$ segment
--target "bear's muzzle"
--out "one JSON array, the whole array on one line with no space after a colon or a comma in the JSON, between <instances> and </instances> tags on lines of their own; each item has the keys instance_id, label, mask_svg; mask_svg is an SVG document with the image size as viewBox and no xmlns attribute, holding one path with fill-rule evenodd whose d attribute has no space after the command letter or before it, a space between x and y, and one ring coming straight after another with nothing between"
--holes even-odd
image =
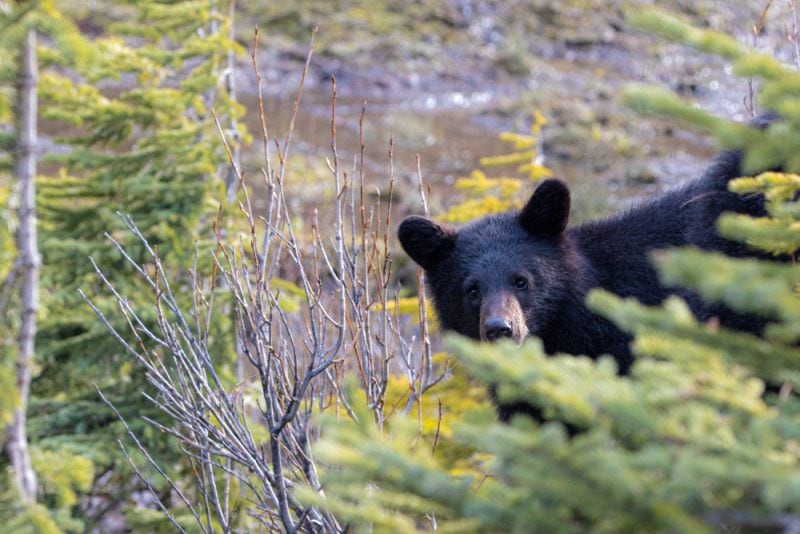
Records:
<instances>
[{"instance_id":1,"label":"bear's muzzle","mask_svg":"<svg viewBox=\"0 0 800 534\"><path fill-rule=\"evenodd\" d=\"M482 302L480 310L480 340L492 342L505 338L510 338L520 345L528 334L527 324L519 302L513 293L505 290L501 290L491 294Z\"/></svg>"}]
</instances>

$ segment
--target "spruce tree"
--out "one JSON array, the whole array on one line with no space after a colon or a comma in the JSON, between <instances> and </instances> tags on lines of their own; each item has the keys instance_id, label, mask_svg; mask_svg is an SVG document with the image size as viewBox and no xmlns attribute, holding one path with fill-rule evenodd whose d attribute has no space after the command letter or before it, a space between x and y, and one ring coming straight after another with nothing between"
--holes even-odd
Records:
<instances>
[{"instance_id":1,"label":"spruce tree","mask_svg":"<svg viewBox=\"0 0 800 534\"><path fill-rule=\"evenodd\" d=\"M80 494L95 483L94 490L105 495L103 505L89 512L91 522L129 498L138 485L114 444L123 431L112 411L98 398L95 383L138 425L143 425L142 438L155 453L177 460L176 451L169 439L141 422L140 415L154 415L152 406L141 397L147 386L142 372L136 371L78 293L80 288L106 311L114 307L112 296L97 291L101 284L94 274L92 261L132 298L150 302L150 292L106 237L106 233L127 246L127 251L143 264L143 251L127 230L121 214L130 217L167 265L192 265L195 248L210 240L223 188L215 173L225 157L211 108L223 121L240 116L241 109L230 99L220 81L230 52L240 52L228 35L228 11L215 0L198 2L120 1L104 4L105 33L92 38L81 34L51 1L31 3L24 14L42 31L40 84L41 116L55 135L45 155L49 175L38 177L39 241L42 254L42 307L37 338L37 372L33 382L29 421L34 467L45 480L45 492L62 528L83 530L91 524L71 521L70 514L76 512ZM221 314L210 339L223 369L234 353L230 322ZM15 51L13 37L20 33L21 12L13 9L1 21L14 32L1 32L0 48ZM191 273L175 271L174 281L176 292L191 286ZM10 120L8 101L13 95L12 85L0 93L0 113ZM1 265L8 271L12 254L5 239ZM12 55L1 54L4 68L13 69ZM190 303L193 294L186 289L182 296ZM92 479L94 473L103 473L102 483ZM72 465L66 470L57 457Z\"/></svg>"},{"instance_id":2,"label":"spruce tree","mask_svg":"<svg viewBox=\"0 0 800 534\"><path fill-rule=\"evenodd\" d=\"M31 377L38 362L35 338L40 305L39 292L40 257L38 250L35 191L39 146L37 135L38 120L37 107L38 54L37 37L39 33L56 42L73 41L77 34L74 27L64 22L51 2L17 2L2 6L0 49L5 51L0 70L0 131L3 138L0 149L0 185L3 189L3 225L0 270L2 281L0 300L2 335L0 351L4 364L2 376L3 396L0 418L4 426L5 451L10 468L2 479L0 498L0 519L10 530L32 529L45 532L79 528L79 524L71 518L70 506L60 502L46 502L49 496L73 494L74 487L88 488L91 471L85 462L67 455L47 458L47 467L42 474L42 450L29 446L27 418ZM11 234L15 234L15 247L11 247Z\"/></svg>"}]
</instances>

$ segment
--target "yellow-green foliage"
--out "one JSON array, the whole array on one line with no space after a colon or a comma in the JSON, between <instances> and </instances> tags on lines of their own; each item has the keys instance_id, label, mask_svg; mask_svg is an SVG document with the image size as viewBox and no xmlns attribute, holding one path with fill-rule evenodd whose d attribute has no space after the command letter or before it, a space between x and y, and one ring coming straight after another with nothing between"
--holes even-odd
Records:
<instances>
[{"instance_id":1,"label":"yellow-green foliage","mask_svg":"<svg viewBox=\"0 0 800 534\"><path fill-rule=\"evenodd\" d=\"M13 484L9 479L11 473L9 468L2 479L2 487L7 488L0 495L0 529L4 532L39 534L56 534L85 532L85 526L81 520L72 517L72 508L78 503L79 495L88 492L91 487L94 475L93 465L88 459L67 453L56 453L31 447L31 458L38 480L40 503L26 505L21 502Z\"/></svg>"},{"instance_id":2,"label":"yellow-green foliage","mask_svg":"<svg viewBox=\"0 0 800 534\"><path fill-rule=\"evenodd\" d=\"M5 280L12 265L15 255L14 236L15 217L14 217L9 203L11 195L11 189L10 185L6 186L4 180L0 177L0 280Z\"/></svg>"},{"instance_id":3,"label":"yellow-green foliage","mask_svg":"<svg viewBox=\"0 0 800 534\"><path fill-rule=\"evenodd\" d=\"M4 495L0 497L0 518L4 531L22 534L61 534L65 532L80 532L80 528L62 529L52 516L50 511L43 505L37 504L26 506L21 505L11 506L8 503L16 499L16 496Z\"/></svg>"},{"instance_id":4,"label":"yellow-green foliage","mask_svg":"<svg viewBox=\"0 0 800 534\"><path fill-rule=\"evenodd\" d=\"M530 180L535 181L550 176L552 172L540 164L539 139L542 129L547 123L546 118L538 111L534 111L532 117L533 121L530 130L530 135L525 135L507 132L501 133L500 139L512 144L514 152L503 156L489 156L481 158L480 163L486 166L491 166L517 164L517 172L526 175Z\"/></svg>"},{"instance_id":5,"label":"yellow-green foliage","mask_svg":"<svg viewBox=\"0 0 800 534\"><path fill-rule=\"evenodd\" d=\"M719 226L722 233L729 237L741 240L759 249L768 251L774 254L794 254L800 247L800 209L797 202L791 202L800 189L800 176L796 174L768 172L753 178L741 178L730 183L731 190L740 194L763 193L767 200L767 209L769 217L755 218L745 217L740 215L728 214L720 219Z\"/></svg>"},{"instance_id":6,"label":"yellow-green foliage","mask_svg":"<svg viewBox=\"0 0 800 534\"><path fill-rule=\"evenodd\" d=\"M418 424L418 434L409 446L430 448L445 468L451 472L460 474L473 473L480 468L479 459L474 456L472 451L454 439L454 430L466 417L495 418L495 413L487 395L486 390L481 384L470 379L462 365L454 361L445 353L439 353L434 356L434 363L440 368L449 367L449 374L446 379L423 395L421 401L412 410L412 415L416 416ZM403 409L408 400L411 390L407 376L394 376L389 382L385 396L390 428L393 423L395 414Z\"/></svg>"},{"instance_id":7,"label":"yellow-green foliage","mask_svg":"<svg viewBox=\"0 0 800 534\"><path fill-rule=\"evenodd\" d=\"M444 222L462 223L483 215L504 212L511 208L520 208L525 199L519 195L528 182L535 182L552 175L551 171L541 164L538 146L541 130L546 123L545 117L537 111L533 115L533 120L529 135L510 133L501 133L500 139L513 145L511 154L481 158L480 163L486 167L516 165L516 171L526 178L510 177L487 177L482 170L475 170L467 177L458 178L455 182L455 188L464 195L465 199L460 203L453 206L438 218Z\"/></svg>"},{"instance_id":8,"label":"yellow-green foliage","mask_svg":"<svg viewBox=\"0 0 800 534\"><path fill-rule=\"evenodd\" d=\"M359 469L335 469L336 491L327 498L316 492L302 489L294 493L302 500L333 510L340 519L346 522L353 521L359 526L371 525L379 531L414 532L427 513L446 514L450 504L468 495L475 481L472 477L454 477L441 468L434 459L429 445L417 439L419 430L416 418L399 416L393 418L390 432L383 432L375 426L364 402L360 402L350 390L355 419L345 421L326 416L324 426L331 439L324 440L315 447L315 454L326 464L346 466L358 463ZM366 473L390 480L391 484L370 486L362 483ZM458 521L461 528L474 525ZM418 487L419 492L409 491Z\"/></svg>"},{"instance_id":9,"label":"yellow-green foliage","mask_svg":"<svg viewBox=\"0 0 800 534\"><path fill-rule=\"evenodd\" d=\"M387 303L387 308L393 316L395 313L410 316L414 324L420 324L420 309L418 297L404 297ZM439 327L439 323L434 309L430 302L426 300L425 309L425 313L428 323L428 327L430 331L437 331Z\"/></svg>"},{"instance_id":10,"label":"yellow-green foliage","mask_svg":"<svg viewBox=\"0 0 800 534\"><path fill-rule=\"evenodd\" d=\"M12 421L13 409L19 404L19 399L16 389L14 367L10 364L15 360L16 350L16 336L10 333L16 330L18 318L4 310L5 314L0 320L0 331L5 334L0 336L0 433L4 431L5 425ZM0 288L11 272L16 256L14 237L14 231L16 220L10 205L11 187L6 187L1 173L0 176ZM10 305L14 300L10 299L6 306Z\"/></svg>"},{"instance_id":11,"label":"yellow-green foliage","mask_svg":"<svg viewBox=\"0 0 800 534\"><path fill-rule=\"evenodd\" d=\"M521 199L517 198L515 194L522 185L521 180L513 178L487 178L483 172L476 170L467 178L460 178L455 182L456 189L463 192L468 198L460 203L452 207L439 218L442 222L461 223L469 221L479 216L503 212L511 208L521 207Z\"/></svg>"},{"instance_id":12,"label":"yellow-green foliage","mask_svg":"<svg viewBox=\"0 0 800 534\"><path fill-rule=\"evenodd\" d=\"M16 336L10 335L4 335L0 341L0 362L2 362L0 369L0 432L5 432L6 425L10 423L13 419L13 411L18 406L20 401L18 391L16 385L16 377L15 370L11 364L14 360L17 348L15 344L16 340ZM0 327L5 329L9 326L6 322L0 322Z\"/></svg>"},{"instance_id":13,"label":"yellow-green foliage","mask_svg":"<svg viewBox=\"0 0 800 534\"><path fill-rule=\"evenodd\" d=\"M10 121L11 117L10 91L6 90L0 90L0 122L6 122Z\"/></svg>"},{"instance_id":14,"label":"yellow-green foliage","mask_svg":"<svg viewBox=\"0 0 800 534\"><path fill-rule=\"evenodd\" d=\"M676 299L667 304L659 321L649 321L650 328L637 329L636 351L639 359L630 378L617 376L612 359L595 361L571 356L548 357L535 339L520 349L510 344L488 346L461 339L450 339L451 348L472 374L485 383L501 384L497 395L506 402L524 400L540 407L547 418L585 430L579 437L567 439L559 425L538 426L522 417L505 427L488 418L469 417L453 434L466 448L496 457L491 478L482 484L476 471L447 471L424 451L403 452L402 445L412 438L413 420L393 419L391 435L379 435L372 425L338 424L317 451L324 462L338 467L325 479L327 500L321 504L339 512L358 527L393 528L408 532L429 529L425 519L434 512L441 530L468 528L485 531L520 531L530 528L561 531L602 530L708 531L701 518L712 510L760 510L767 513L798 512L800 473L796 451L799 423L796 399L771 406L763 397L763 383L748 367L728 358L724 347L700 346L686 339L670 339L668 325L694 325L688 308ZM795 350L794 367L800 366L800 354ZM599 294L592 301L600 307Z\"/></svg>"},{"instance_id":15,"label":"yellow-green foliage","mask_svg":"<svg viewBox=\"0 0 800 534\"><path fill-rule=\"evenodd\" d=\"M176 532L176 528L172 522L166 517L162 511L145 508L133 508L126 511L125 518L128 526L134 534L171 534ZM185 512L172 514L175 521L187 534L199 534L204 532L189 511ZM211 525L215 529L220 529L219 525Z\"/></svg>"},{"instance_id":16,"label":"yellow-green foliage","mask_svg":"<svg viewBox=\"0 0 800 534\"><path fill-rule=\"evenodd\" d=\"M722 354L678 352L675 347L646 356L644 347L657 347L659 338L641 339L640 359L630 378L618 377L611 359L596 362L571 356L548 357L535 339L520 349L510 344L489 346L461 339L451 339L451 348L472 374L485 382L502 384L497 393L505 401L525 400L541 407L547 417L586 430L580 436L568 440L559 424L540 426L525 418L516 418L511 425L501 425L492 418L470 418L454 432L463 445L494 457L490 479L483 481L477 472L451 473L423 447L410 452L403 445L414 438L415 418L395 418L388 436L366 423L327 422L328 435L316 451L325 464L336 467L324 478L327 500L317 499L359 528L392 528L407 532L429 529L426 518L435 513L439 528L445 531L467 527L479 531L584 531L628 531L632 530L701 532L709 530L700 518L711 510L756 508L769 512L798 511L800 476L794 433L798 421L791 411L781 413L762 399L763 384L740 365L726 361Z\"/></svg>"},{"instance_id":17,"label":"yellow-green foliage","mask_svg":"<svg viewBox=\"0 0 800 534\"><path fill-rule=\"evenodd\" d=\"M91 460L78 455L71 454L63 450L56 452L31 448L31 461L39 479L40 492L54 499L56 508L68 508L77 504L79 493L84 493L90 489L94 476L94 467Z\"/></svg>"}]
</instances>

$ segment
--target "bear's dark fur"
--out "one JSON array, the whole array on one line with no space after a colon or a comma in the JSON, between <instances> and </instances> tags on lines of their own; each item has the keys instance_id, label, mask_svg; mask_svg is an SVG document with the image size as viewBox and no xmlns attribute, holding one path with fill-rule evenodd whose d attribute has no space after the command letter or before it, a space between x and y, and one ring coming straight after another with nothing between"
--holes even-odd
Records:
<instances>
[{"instance_id":1,"label":"bear's dark fur","mask_svg":"<svg viewBox=\"0 0 800 534\"><path fill-rule=\"evenodd\" d=\"M589 289L602 288L623 297L634 297L646 305L656 305L671 293L681 292L701 320L718 317L721 324L732 328L758 330L761 325L719 306L708 306L687 291L662 285L648 255L653 250L689 245L737 256L754 254L743 245L724 239L716 232L715 221L722 212L733 211L762 217L765 213L762 195L739 196L728 191L728 181L740 175L740 152L723 152L702 177L626 212L603 220L567 228L571 194L565 184L552 178L541 183L522 210L487 216L458 228L436 223L424 217L410 216L399 225L398 237L407 254L424 269L426 284L443 327L475 339L492 340L507 336L520 343L530 334L541 338L547 353L559 352L597 357L609 353L616 359L620 373L626 373L632 363L629 336L607 320L589 311L583 302ZM527 408L508 406L499 408L502 419Z\"/></svg>"}]
</instances>

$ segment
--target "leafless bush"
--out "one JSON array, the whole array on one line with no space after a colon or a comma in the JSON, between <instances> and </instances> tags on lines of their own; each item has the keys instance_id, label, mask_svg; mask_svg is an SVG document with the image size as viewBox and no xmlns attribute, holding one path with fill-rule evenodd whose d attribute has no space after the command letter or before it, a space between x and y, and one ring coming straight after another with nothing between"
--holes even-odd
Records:
<instances>
[{"instance_id":1,"label":"leafless bush","mask_svg":"<svg viewBox=\"0 0 800 534\"><path fill-rule=\"evenodd\" d=\"M124 297L96 270L118 302L131 334L116 331L98 308L93 309L146 373L153 390L144 394L172 420L169 425L148 421L177 439L196 476L193 481L172 480L125 424L134 445L171 487L174 500L187 509L204 532L238 529L234 503L241 503L249 516L267 528L289 531L338 531L343 528L331 514L303 506L293 498L291 488L301 483L322 492L310 446L317 434L312 412L336 409L343 417L352 412L340 390L343 375L354 375L360 384L377 425L385 421L384 400L391 367L408 375L411 390L404 410L409 411L425 390L441 378L431 363L424 306L420 306L421 335L408 335L397 310L389 249L393 172L389 150L389 198L367 206L364 191L364 134L350 172L343 170L336 141L336 83L333 79L331 103L331 154L327 162L334 202L324 208L332 210L333 227L324 232L313 218L310 235L299 235L287 197L287 160L291 147L294 121L301 102L302 80L287 136L280 142L271 140L264 115L263 96L259 94L264 163L262 175L268 195L265 212L255 214L240 169L234 168L245 195L240 207L248 229L243 236L227 235L217 226L213 273L205 277L192 268L193 306L183 310L161 259L130 220L125 223L148 250L151 265L138 265L117 241L111 240L152 289L157 314L156 327L148 327ZM219 292L231 298L241 362L237 384L226 383L209 348L210 323L219 311ZM300 310L289 310L285 298L292 287L275 275L289 265L294 273ZM137 466L120 443L146 487L155 493L141 466ZM184 531L167 504L156 498L176 528ZM308 70L309 53L302 79ZM257 64L254 42L253 65Z\"/></svg>"}]
</instances>

